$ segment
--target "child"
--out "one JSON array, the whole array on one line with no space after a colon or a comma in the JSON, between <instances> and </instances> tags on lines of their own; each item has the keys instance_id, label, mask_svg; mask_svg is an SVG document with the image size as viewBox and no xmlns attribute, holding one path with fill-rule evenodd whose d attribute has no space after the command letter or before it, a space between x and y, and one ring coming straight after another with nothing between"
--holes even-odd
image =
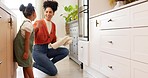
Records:
<instances>
[{"instance_id":1,"label":"child","mask_svg":"<svg viewBox=\"0 0 148 78\"><path fill-rule=\"evenodd\" d=\"M34 78L32 67L32 48L34 37L33 26L31 22L34 21L35 17L36 19L36 13L34 8L30 2L28 5L29 6L25 6L22 4L19 9L21 12L22 10L23 15L25 16L26 20L24 20L24 21L20 27L19 32L17 34L16 38L14 40L14 51L16 62L17 62L19 66L23 67L24 78Z\"/></svg>"}]
</instances>

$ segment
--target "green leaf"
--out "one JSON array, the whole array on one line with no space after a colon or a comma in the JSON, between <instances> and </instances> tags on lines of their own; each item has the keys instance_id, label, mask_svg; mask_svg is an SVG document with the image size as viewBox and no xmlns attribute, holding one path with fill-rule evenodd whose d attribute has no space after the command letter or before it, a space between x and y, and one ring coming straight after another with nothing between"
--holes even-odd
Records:
<instances>
[{"instance_id":1,"label":"green leaf","mask_svg":"<svg viewBox=\"0 0 148 78\"><path fill-rule=\"evenodd\" d=\"M75 6L71 5L67 5L69 6L64 6L64 9L66 13L61 14L61 17L62 15L65 20L67 22L65 23L78 19L78 5L73 5Z\"/></svg>"}]
</instances>

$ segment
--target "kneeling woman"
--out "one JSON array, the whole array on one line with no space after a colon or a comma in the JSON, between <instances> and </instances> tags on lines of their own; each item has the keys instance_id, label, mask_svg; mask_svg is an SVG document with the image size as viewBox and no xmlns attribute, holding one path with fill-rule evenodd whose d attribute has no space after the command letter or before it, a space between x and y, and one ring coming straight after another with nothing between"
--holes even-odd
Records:
<instances>
[{"instance_id":1,"label":"kneeling woman","mask_svg":"<svg viewBox=\"0 0 148 78\"><path fill-rule=\"evenodd\" d=\"M69 52L67 48L64 48L60 47L56 49L50 48L47 46L50 44L56 42L56 29L55 25L51 20L56 10L57 10L58 4L56 1L45 1L43 4L44 9L44 13L45 17L44 19L38 20L34 23L35 33L35 44L33 48L33 58L35 62L33 65L34 67L51 76L55 76L57 73L57 69L55 65L54 64L67 56Z\"/></svg>"}]
</instances>

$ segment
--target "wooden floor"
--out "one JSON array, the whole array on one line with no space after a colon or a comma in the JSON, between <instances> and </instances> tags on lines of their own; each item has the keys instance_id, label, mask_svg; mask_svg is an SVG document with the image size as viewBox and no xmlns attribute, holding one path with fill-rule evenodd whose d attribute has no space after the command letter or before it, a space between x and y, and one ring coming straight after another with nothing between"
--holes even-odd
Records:
<instances>
[{"instance_id":1,"label":"wooden floor","mask_svg":"<svg viewBox=\"0 0 148 78\"><path fill-rule=\"evenodd\" d=\"M58 74L55 76L49 76L39 70L35 68L33 68L33 70L35 78L94 78L92 77L88 74L88 73L83 71L80 67L80 66L70 59L68 58L70 57L66 57L66 58L57 63L56 65L58 69ZM17 78L23 78L23 72L21 67L18 67L17 70Z\"/></svg>"}]
</instances>

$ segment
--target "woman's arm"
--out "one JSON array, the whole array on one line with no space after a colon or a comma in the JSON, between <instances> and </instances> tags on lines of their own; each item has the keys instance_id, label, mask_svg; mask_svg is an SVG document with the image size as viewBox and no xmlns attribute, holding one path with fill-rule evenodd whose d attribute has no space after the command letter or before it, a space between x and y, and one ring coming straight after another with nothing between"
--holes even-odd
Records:
<instances>
[{"instance_id":1,"label":"woman's arm","mask_svg":"<svg viewBox=\"0 0 148 78\"><path fill-rule=\"evenodd\" d=\"M41 21L37 21L34 23L34 27L36 33L42 25Z\"/></svg>"}]
</instances>

